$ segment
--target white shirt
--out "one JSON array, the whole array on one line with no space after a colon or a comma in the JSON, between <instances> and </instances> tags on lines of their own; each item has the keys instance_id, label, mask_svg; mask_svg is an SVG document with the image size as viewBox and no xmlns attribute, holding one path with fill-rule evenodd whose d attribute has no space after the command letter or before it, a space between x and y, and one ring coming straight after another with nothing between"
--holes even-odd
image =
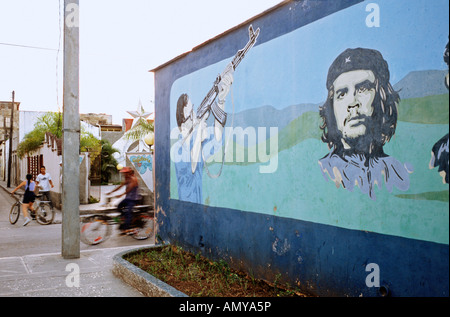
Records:
<instances>
[{"instance_id":1,"label":"white shirt","mask_svg":"<svg viewBox=\"0 0 450 317\"><path fill-rule=\"evenodd\" d=\"M49 181L52 179L49 173L44 174L44 175L40 173L36 178L36 181L40 184L37 184L43 188L41 189L39 190L41 191L50 191L50 185Z\"/></svg>"}]
</instances>

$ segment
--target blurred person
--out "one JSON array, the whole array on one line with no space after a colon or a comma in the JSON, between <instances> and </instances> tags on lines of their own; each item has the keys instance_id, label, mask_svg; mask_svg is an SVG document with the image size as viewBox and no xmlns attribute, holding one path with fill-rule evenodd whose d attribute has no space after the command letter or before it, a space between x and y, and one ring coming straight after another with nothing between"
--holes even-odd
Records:
<instances>
[{"instance_id":1,"label":"blurred person","mask_svg":"<svg viewBox=\"0 0 450 317\"><path fill-rule=\"evenodd\" d=\"M138 180L133 171L130 167L125 167L119 171L124 174L125 178L120 185L106 195L110 195L125 186L125 192L121 194L116 196L117 198L125 195L125 198L119 203L118 207L124 217L124 222L119 229L124 233L128 233L131 229L131 225L133 209L137 204L140 198L139 191L139 187Z\"/></svg>"}]
</instances>

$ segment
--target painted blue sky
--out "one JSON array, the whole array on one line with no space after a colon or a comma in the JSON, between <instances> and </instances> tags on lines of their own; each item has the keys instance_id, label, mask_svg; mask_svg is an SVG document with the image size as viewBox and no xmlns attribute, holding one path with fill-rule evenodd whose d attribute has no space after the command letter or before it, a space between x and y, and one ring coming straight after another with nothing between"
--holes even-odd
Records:
<instances>
[{"instance_id":1,"label":"painted blue sky","mask_svg":"<svg viewBox=\"0 0 450 317\"><path fill-rule=\"evenodd\" d=\"M445 46L448 42L449 16L449 2L445 0L426 0L406 1L378 0L363 2L319 20L271 41L254 47L236 71L233 89L233 99L236 112L266 105L281 109L291 105L303 103L322 103L327 93L325 84L328 68L336 57L347 48L364 47L379 50L390 65L391 83L395 84L412 71L433 69L442 70L447 67L442 58ZM195 106L199 105L205 95L210 88L217 74L222 70L231 59L210 66L177 80L172 87L171 98L172 110L176 103L178 96L186 92L191 96ZM366 17L371 13L366 11L366 6L370 3L376 3L380 9L380 28L370 28L366 26ZM228 100L227 107L232 105L230 96ZM174 111L171 120L174 127Z\"/></svg>"}]
</instances>

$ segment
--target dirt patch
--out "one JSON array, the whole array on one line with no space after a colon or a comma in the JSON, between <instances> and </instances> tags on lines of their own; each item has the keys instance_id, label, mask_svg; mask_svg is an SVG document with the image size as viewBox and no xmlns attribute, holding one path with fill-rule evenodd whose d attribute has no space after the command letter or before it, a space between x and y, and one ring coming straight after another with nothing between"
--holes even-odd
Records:
<instances>
[{"instance_id":1,"label":"dirt patch","mask_svg":"<svg viewBox=\"0 0 450 317\"><path fill-rule=\"evenodd\" d=\"M272 283L257 279L246 273L232 269L225 261L214 262L198 254L194 254L183 250L182 248L174 246L165 246L160 248L143 250L128 254L123 258L129 262L178 290L191 297L308 297L297 289L287 284L281 284L276 281Z\"/></svg>"}]
</instances>

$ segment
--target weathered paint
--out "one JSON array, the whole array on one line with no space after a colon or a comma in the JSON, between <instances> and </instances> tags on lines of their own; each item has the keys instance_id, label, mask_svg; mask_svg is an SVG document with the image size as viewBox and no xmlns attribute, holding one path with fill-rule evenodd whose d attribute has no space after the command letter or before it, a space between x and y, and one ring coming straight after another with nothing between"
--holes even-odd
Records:
<instances>
[{"instance_id":1,"label":"weathered paint","mask_svg":"<svg viewBox=\"0 0 450 317\"><path fill-rule=\"evenodd\" d=\"M448 133L448 90L443 83L448 67L442 57L448 38L448 1L438 1L431 6L426 0L373 2L356 1L293 1L285 3L178 58L156 69L156 114L159 122L156 126L155 162L156 198L160 236L166 241L177 243L215 258L220 258L272 281L279 274L286 280L318 295L376 296L379 289L366 286L367 264L376 263L380 270L380 285L388 288L392 296L448 296L448 212L449 202L448 186L433 163L433 156L443 153L433 145ZM248 40L248 26L261 30L256 44L235 71L231 93L226 96L227 128L234 132L239 128L243 138L231 139L233 155L215 153L214 162L206 163L211 175L222 169L219 178L209 177L200 164L196 171L201 187L195 203L178 196L179 180L171 152L178 127L176 117L177 101L182 94L188 94L196 110L216 77ZM389 94L391 84L402 100L390 109L385 102L382 109L393 115L394 133L382 132L383 142L370 154L372 167L382 162L387 166L380 175L360 174L370 181L375 177L382 177L367 191L364 183L337 181L356 173L357 160L344 170L330 164L328 170L323 159L329 151L320 127L323 123L319 110L324 108L327 97L338 94L333 89L342 74L347 74L346 91L359 91L361 98L372 95L371 103L375 104L376 78L387 77L388 84L380 96ZM365 89L361 90L356 71L367 66ZM370 157L364 147L358 146L358 153ZM363 51L346 49L359 47L368 48ZM228 138L221 139L226 146ZM357 143L367 145L369 140Z\"/></svg>"}]
</instances>

